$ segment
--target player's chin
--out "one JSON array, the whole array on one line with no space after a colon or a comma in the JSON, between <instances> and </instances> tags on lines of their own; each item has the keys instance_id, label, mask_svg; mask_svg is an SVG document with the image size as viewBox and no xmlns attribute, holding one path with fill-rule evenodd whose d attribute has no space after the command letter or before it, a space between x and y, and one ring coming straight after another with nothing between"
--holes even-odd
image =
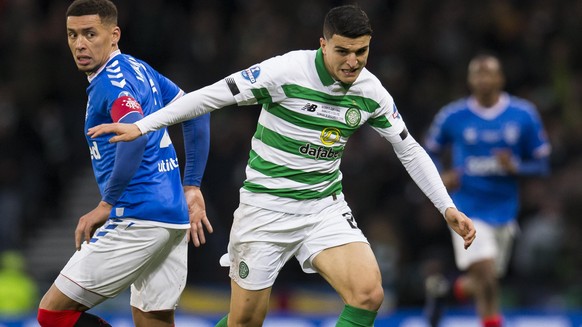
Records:
<instances>
[{"instance_id":1,"label":"player's chin","mask_svg":"<svg viewBox=\"0 0 582 327\"><path fill-rule=\"evenodd\" d=\"M360 72L358 69L358 71L347 73L342 74L340 80L341 82L347 84L353 84L358 77Z\"/></svg>"},{"instance_id":2,"label":"player's chin","mask_svg":"<svg viewBox=\"0 0 582 327\"><path fill-rule=\"evenodd\" d=\"M84 65L86 64L81 64L77 63L77 67L80 72L88 74L95 72L95 68L94 66Z\"/></svg>"}]
</instances>

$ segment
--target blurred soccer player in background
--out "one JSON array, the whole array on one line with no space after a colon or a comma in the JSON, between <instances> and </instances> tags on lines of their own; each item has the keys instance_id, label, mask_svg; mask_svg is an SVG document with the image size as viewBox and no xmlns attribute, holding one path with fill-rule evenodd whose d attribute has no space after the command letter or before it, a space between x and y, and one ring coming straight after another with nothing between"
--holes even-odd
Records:
<instances>
[{"instance_id":1,"label":"blurred soccer player in background","mask_svg":"<svg viewBox=\"0 0 582 327\"><path fill-rule=\"evenodd\" d=\"M109 326L105 321L85 311L131 287L131 306L135 326L173 326L175 308L186 283L188 238L192 238L195 246L205 243L204 226L210 233L213 229L206 216L204 200L199 187L207 159L209 146L209 114L183 123L186 152L186 162L183 187L176 153L168 133L165 128L128 143L111 144L106 137L87 139L94 172L102 197L97 207L80 218L75 233L75 242L77 250L62 270L39 304L38 319L41 326L59 327L82 326ZM179 87L141 60L120 52L118 45L121 33L117 23L117 8L110 0L76 0L69 7L66 14L66 26L69 46L78 69L86 74L89 82L84 130L106 122L134 122L176 100L184 94Z\"/></svg>"},{"instance_id":2,"label":"blurred soccer player in background","mask_svg":"<svg viewBox=\"0 0 582 327\"><path fill-rule=\"evenodd\" d=\"M464 252L463 240L453 234L452 238L455 257L458 268L465 272L452 283L453 294L459 299L473 298L484 327L497 327L502 325L499 300L499 279L506 271L514 238L518 230L517 218L519 207L519 180L520 176L543 175L549 173L550 146L540 118L536 109L532 103L504 92L504 76L500 61L494 56L482 53L469 62L467 80L471 92L470 96L453 102L443 107L435 117L426 139L425 147L441 171L442 178L458 207L472 219L479 234L471 248ZM427 313L432 326L438 326L448 288L442 276L434 275L427 279ZM444 167L442 162L451 162L450 167ZM446 158L445 153L449 153L451 158Z\"/></svg>"},{"instance_id":3,"label":"blurred soccer player in background","mask_svg":"<svg viewBox=\"0 0 582 327\"><path fill-rule=\"evenodd\" d=\"M364 68L367 62L372 31L367 15L358 7L349 5L332 8L326 16L319 50L292 51L235 73L209 86L188 94L164 109L133 124L110 124L90 129L89 134L100 139L104 133L118 133L111 141L127 141L169 125L231 105L263 104L246 171L246 179L240 191L240 204L234 215L227 255L220 262L230 268L232 294L229 314L220 321L217 326L261 326L267 313L271 289L280 270L289 259L296 257L305 273L319 273L338 293L346 304L338 319L337 326L373 326L379 308L383 300L383 291L378 264L367 240L359 228L342 192L340 164L348 138L366 122L390 143L410 175L443 215L450 227L462 236L465 248L470 246L475 236L475 230L470 219L457 210L428 155L408 132L392 98L376 77Z\"/></svg>"}]
</instances>

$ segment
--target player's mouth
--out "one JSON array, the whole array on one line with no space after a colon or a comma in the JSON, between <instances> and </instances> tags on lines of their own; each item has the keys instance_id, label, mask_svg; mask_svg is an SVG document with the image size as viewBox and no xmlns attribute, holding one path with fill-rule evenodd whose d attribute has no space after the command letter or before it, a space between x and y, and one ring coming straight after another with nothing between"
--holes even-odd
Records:
<instances>
[{"instance_id":1,"label":"player's mouth","mask_svg":"<svg viewBox=\"0 0 582 327\"><path fill-rule=\"evenodd\" d=\"M78 65L83 66L89 65L91 62L91 58L92 57L88 56L79 55L76 57Z\"/></svg>"},{"instance_id":2,"label":"player's mouth","mask_svg":"<svg viewBox=\"0 0 582 327\"><path fill-rule=\"evenodd\" d=\"M353 68L349 69L341 69L342 74L347 77L355 77L357 74L359 70L358 68Z\"/></svg>"}]
</instances>

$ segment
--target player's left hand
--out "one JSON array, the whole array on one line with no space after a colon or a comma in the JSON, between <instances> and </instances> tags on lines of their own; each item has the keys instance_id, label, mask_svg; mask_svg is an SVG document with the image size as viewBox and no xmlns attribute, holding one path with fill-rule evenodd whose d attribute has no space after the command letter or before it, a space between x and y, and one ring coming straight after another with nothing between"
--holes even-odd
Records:
<instances>
[{"instance_id":1,"label":"player's left hand","mask_svg":"<svg viewBox=\"0 0 582 327\"><path fill-rule=\"evenodd\" d=\"M81 217L80 218L77 226L75 232L75 241L76 249L79 251L84 240L88 245L92 236L98 228L102 226L109 218L112 207L111 205L103 201L101 201L96 208Z\"/></svg>"},{"instance_id":2,"label":"player's left hand","mask_svg":"<svg viewBox=\"0 0 582 327\"><path fill-rule=\"evenodd\" d=\"M105 134L114 133L117 135L109 139L109 143L124 142L128 142L134 140L142 135L141 131L135 124L117 123L111 123L109 124L103 124L89 128L87 133L91 138L95 138L99 136Z\"/></svg>"},{"instance_id":3,"label":"player's left hand","mask_svg":"<svg viewBox=\"0 0 582 327\"><path fill-rule=\"evenodd\" d=\"M496 149L495 151L494 149L494 154L499 165L507 172L511 174L516 174L517 172L517 164L516 164L512 154L511 150L507 149Z\"/></svg>"},{"instance_id":4,"label":"player's left hand","mask_svg":"<svg viewBox=\"0 0 582 327\"><path fill-rule=\"evenodd\" d=\"M213 228L206 214L204 198L199 187L195 186L184 186L184 193L187 201L189 214L190 224L191 229L190 230L189 238L191 238L195 247L198 247L206 243L204 228L210 233L213 233Z\"/></svg>"},{"instance_id":5,"label":"player's left hand","mask_svg":"<svg viewBox=\"0 0 582 327\"><path fill-rule=\"evenodd\" d=\"M445 214L445 219L450 228L451 228L459 235L464 239L464 248L468 249L473 242L476 236L476 231L473 223L471 219L469 218L462 212L453 207L451 207L446 209Z\"/></svg>"}]
</instances>

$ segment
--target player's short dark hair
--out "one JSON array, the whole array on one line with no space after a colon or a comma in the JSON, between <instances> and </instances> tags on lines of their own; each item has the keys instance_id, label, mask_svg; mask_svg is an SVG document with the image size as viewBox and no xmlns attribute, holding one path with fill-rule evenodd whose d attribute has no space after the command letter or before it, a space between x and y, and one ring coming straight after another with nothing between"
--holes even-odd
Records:
<instances>
[{"instance_id":1,"label":"player's short dark hair","mask_svg":"<svg viewBox=\"0 0 582 327\"><path fill-rule=\"evenodd\" d=\"M68 8L66 13L66 17L73 16L98 15L103 23L117 25L118 13L117 8L114 3L109 0L74 0Z\"/></svg>"},{"instance_id":2,"label":"player's short dark hair","mask_svg":"<svg viewBox=\"0 0 582 327\"><path fill-rule=\"evenodd\" d=\"M471 60L470 59L468 67L469 66L474 62L482 62L488 60L492 60L497 61L497 62L499 66L499 71L503 73L503 65L499 56L494 52L490 50L482 50L473 56Z\"/></svg>"},{"instance_id":3,"label":"player's short dark hair","mask_svg":"<svg viewBox=\"0 0 582 327\"><path fill-rule=\"evenodd\" d=\"M335 34L350 38L355 38L366 35L372 35L372 28L368 17L366 13L356 5L345 5L341 6L335 7L328 12L325 18L323 28L323 35L327 40Z\"/></svg>"}]
</instances>

